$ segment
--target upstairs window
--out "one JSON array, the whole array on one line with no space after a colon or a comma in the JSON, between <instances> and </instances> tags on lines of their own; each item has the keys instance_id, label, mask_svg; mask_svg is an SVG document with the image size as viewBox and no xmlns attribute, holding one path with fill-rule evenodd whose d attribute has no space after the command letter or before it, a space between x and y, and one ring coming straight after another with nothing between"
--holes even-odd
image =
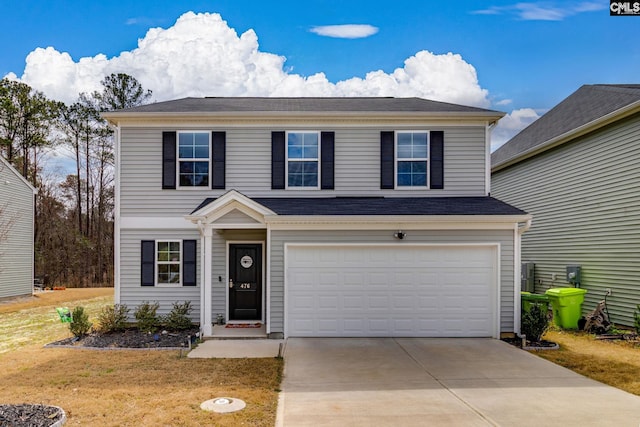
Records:
<instances>
[{"instance_id":1,"label":"upstairs window","mask_svg":"<svg viewBox=\"0 0 640 427\"><path fill-rule=\"evenodd\" d=\"M210 133L206 132L178 132L178 174L179 178L178 182L180 187L205 187L209 186L210 157Z\"/></svg>"},{"instance_id":2,"label":"upstairs window","mask_svg":"<svg viewBox=\"0 0 640 427\"><path fill-rule=\"evenodd\" d=\"M427 131L399 132L396 133L396 187L427 187L428 165L429 140Z\"/></svg>"},{"instance_id":3,"label":"upstairs window","mask_svg":"<svg viewBox=\"0 0 640 427\"><path fill-rule=\"evenodd\" d=\"M319 188L319 172L320 132L287 132L287 163L287 188Z\"/></svg>"}]
</instances>

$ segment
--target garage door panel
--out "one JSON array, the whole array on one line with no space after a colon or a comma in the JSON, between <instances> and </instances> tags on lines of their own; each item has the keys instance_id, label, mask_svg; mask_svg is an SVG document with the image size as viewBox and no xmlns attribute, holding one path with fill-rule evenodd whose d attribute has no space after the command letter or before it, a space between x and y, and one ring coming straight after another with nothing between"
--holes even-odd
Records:
<instances>
[{"instance_id":1,"label":"garage door panel","mask_svg":"<svg viewBox=\"0 0 640 427\"><path fill-rule=\"evenodd\" d=\"M429 336L437 337L493 336L496 316L495 306L497 287L496 261L497 251L496 246L456 247L405 246L401 247L317 246L292 246L287 250L286 320L288 336Z\"/></svg>"}]
</instances>

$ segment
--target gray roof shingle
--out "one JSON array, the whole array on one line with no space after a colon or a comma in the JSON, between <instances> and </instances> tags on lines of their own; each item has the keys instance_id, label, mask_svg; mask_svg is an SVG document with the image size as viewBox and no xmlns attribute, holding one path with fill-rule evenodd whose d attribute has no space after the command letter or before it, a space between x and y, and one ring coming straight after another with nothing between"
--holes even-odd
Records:
<instances>
[{"instance_id":1,"label":"gray roof shingle","mask_svg":"<svg viewBox=\"0 0 640 427\"><path fill-rule=\"evenodd\" d=\"M321 216L378 215L388 216L393 215L527 215L524 211L491 197L334 197L330 198L251 198L256 202L266 207L279 215ZM191 213L194 213L217 199L208 197Z\"/></svg>"},{"instance_id":2,"label":"gray roof shingle","mask_svg":"<svg viewBox=\"0 0 640 427\"><path fill-rule=\"evenodd\" d=\"M204 98L186 98L149 104L116 111L104 114L108 116L136 113L215 113L304 112L404 112L429 113L477 113L503 116L501 112L474 107L416 98L368 97L308 97L286 98L264 97L206 97Z\"/></svg>"},{"instance_id":3,"label":"gray roof shingle","mask_svg":"<svg viewBox=\"0 0 640 427\"><path fill-rule=\"evenodd\" d=\"M636 84L616 85L599 84L595 85L584 85L541 117L519 133L493 153L491 159L493 168L509 161L555 138L636 102L640 101L640 85Z\"/></svg>"}]
</instances>

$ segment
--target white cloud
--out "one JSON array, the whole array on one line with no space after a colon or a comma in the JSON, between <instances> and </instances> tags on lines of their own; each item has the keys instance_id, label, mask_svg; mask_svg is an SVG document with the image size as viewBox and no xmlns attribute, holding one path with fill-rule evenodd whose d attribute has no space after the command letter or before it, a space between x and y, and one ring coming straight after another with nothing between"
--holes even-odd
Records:
<instances>
[{"instance_id":1,"label":"white cloud","mask_svg":"<svg viewBox=\"0 0 640 427\"><path fill-rule=\"evenodd\" d=\"M494 15L507 14L511 14L523 20L561 21L568 17L581 13L598 11L607 9L607 5L599 2L566 3L559 5L552 2L520 2L515 4L506 6L492 6L487 9L474 11L474 14Z\"/></svg>"},{"instance_id":2,"label":"white cloud","mask_svg":"<svg viewBox=\"0 0 640 427\"><path fill-rule=\"evenodd\" d=\"M510 99L504 99L493 103L498 106L510 105L513 101Z\"/></svg>"},{"instance_id":3,"label":"white cloud","mask_svg":"<svg viewBox=\"0 0 640 427\"><path fill-rule=\"evenodd\" d=\"M489 107L488 91L480 87L475 68L457 54L436 54L422 50L404 61L404 65L390 73L371 71L363 78L353 78L335 83L330 82L322 72L309 76L294 75L284 64L286 59L280 55L259 51L258 36L251 29L239 35L216 13L184 13L170 28L151 28L138 43L138 47L112 58L99 54L74 61L68 53L58 51L52 47L36 49L28 55L24 72L20 80L43 92L49 97L66 102L74 102L80 92L89 92L100 89L100 80L112 73L124 72L137 78L146 89L151 89L156 101L192 96L394 96L402 97L415 96L436 100L482 107ZM9 78L18 79L14 74Z\"/></svg>"},{"instance_id":4,"label":"white cloud","mask_svg":"<svg viewBox=\"0 0 640 427\"><path fill-rule=\"evenodd\" d=\"M310 31L321 36L352 39L359 38L365 38L377 33L379 29L375 26L363 24L346 24L344 25L339 25L317 26L310 29Z\"/></svg>"},{"instance_id":5,"label":"white cloud","mask_svg":"<svg viewBox=\"0 0 640 427\"><path fill-rule=\"evenodd\" d=\"M510 113L506 115L499 121L497 126L493 129L492 138L491 151L494 151L508 141L522 130L539 118L541 115L536 110L529 108L524 108L522 109L514 110Z\"/></svg>"}]
</instances>

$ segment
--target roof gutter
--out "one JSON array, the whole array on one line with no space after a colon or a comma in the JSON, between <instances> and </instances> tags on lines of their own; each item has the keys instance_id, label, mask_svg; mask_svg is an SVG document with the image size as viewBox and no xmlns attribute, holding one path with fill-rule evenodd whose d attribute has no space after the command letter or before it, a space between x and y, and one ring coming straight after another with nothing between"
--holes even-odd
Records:
<instances>
[{"instance_id":1,"label":"roof gutter","mask_svg":"<svg viewBox=\"0 0 640 427\"><path fill-rule=\"evenodd\" d=\"M630 116L640 111L640 100L626 106L576 128L550 139L543 143L521 153L492 167L492 173L499 171L543 152L551 149L610 124Z\"/></svg>"},{"instance_id":2,"label":"roof gutter","mask_svg":"<svg viewBox=\"0 0 640 427\"><path fill-rule=\"evenodd\" d=\"M189 119L193 120L230 119L245 120L249 119L256 120L307 119L311 118L332 119L359 118L416 119L462 119L469 120L474 119L495 123L506 114L492 111L482 112L412 111L295 111L272 111L232 112L185 111L183 112L108 112L102 113L102 117L114 124L124 121L148 121L173 119L180 120Z\"/></svg>"}]
</instances>

